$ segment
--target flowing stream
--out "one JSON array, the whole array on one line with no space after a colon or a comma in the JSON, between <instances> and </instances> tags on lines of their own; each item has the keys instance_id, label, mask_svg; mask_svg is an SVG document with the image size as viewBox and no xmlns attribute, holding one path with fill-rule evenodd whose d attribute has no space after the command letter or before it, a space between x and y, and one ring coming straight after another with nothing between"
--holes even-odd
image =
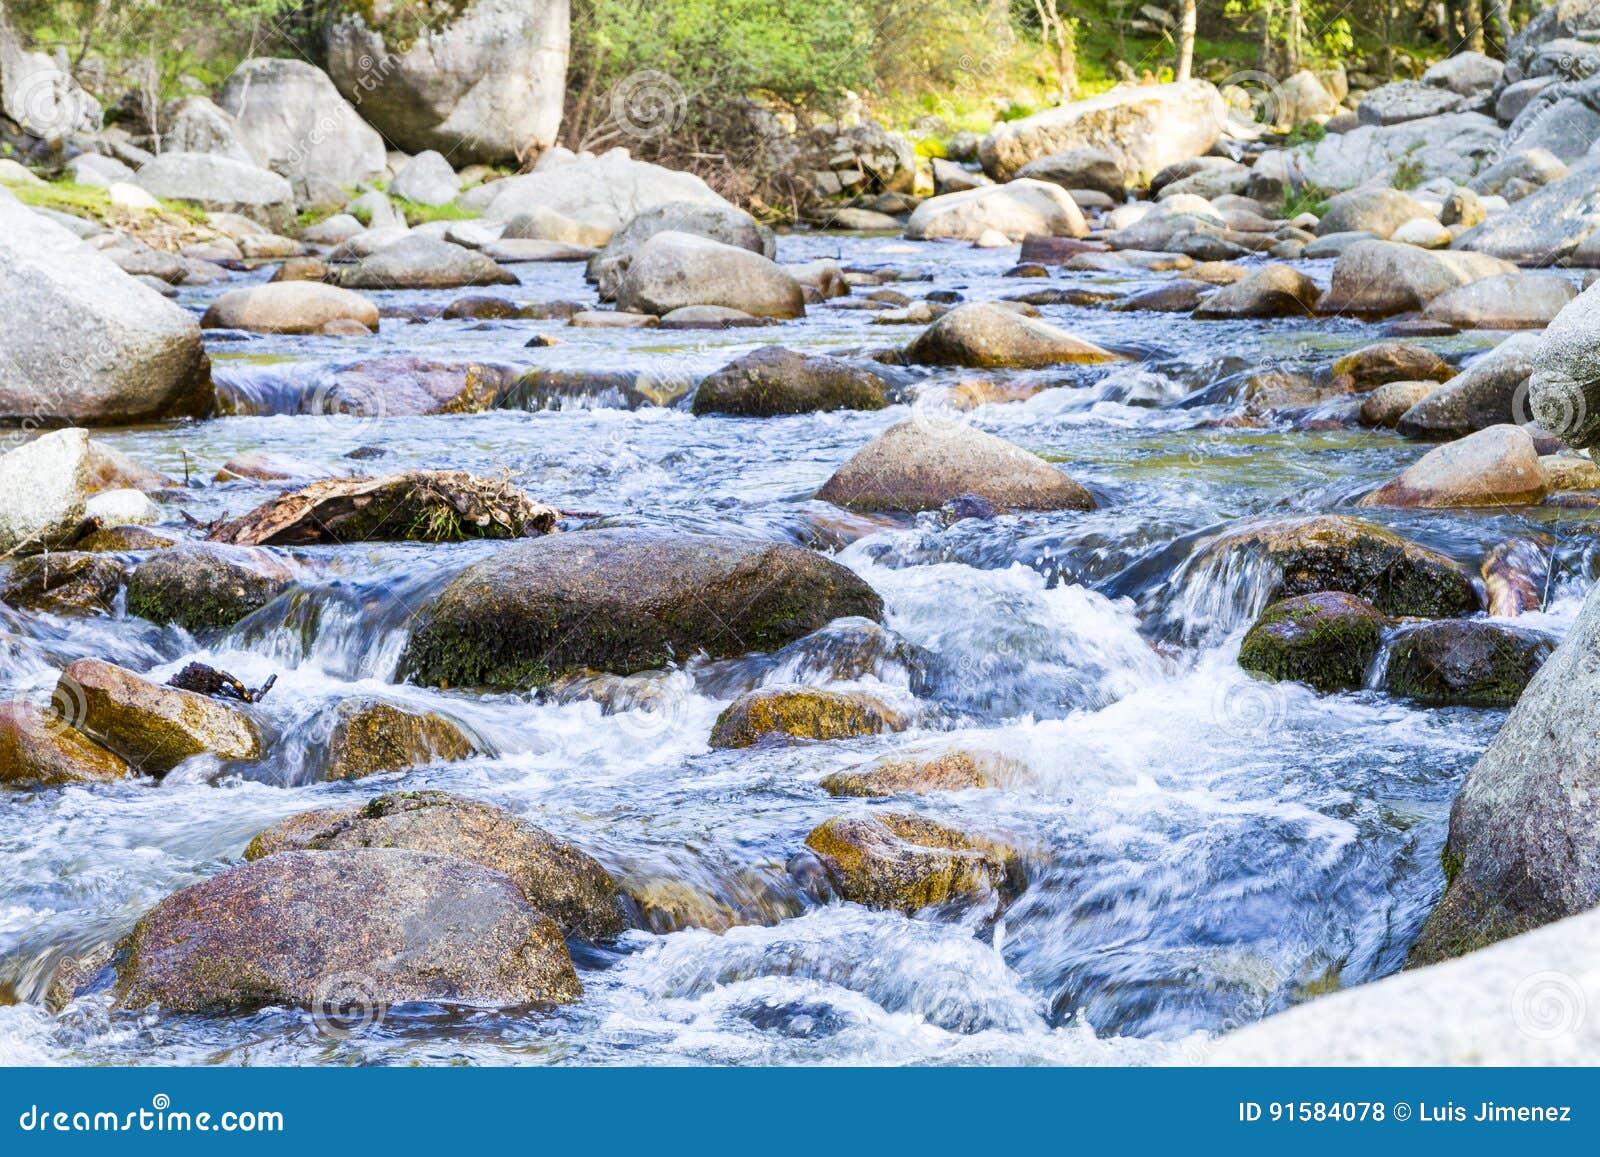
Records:
<instances>
[{"instance_id":1,"label":"flowing stream","mask_svg":"<svg viewBox=\"0 0 1600 1157\"><path fill-rule=\"evenodd\" d=\"M790 541L831 551L884 596L888 636L841 684L827 633L768 656L687 667L638 681L638 696L615 703L443 692L391 684L411 613L443 577L496 545L378 545L293 551L300 580L275 602L209 645L134 618L59 618L0 608L0 694L46 699L63 664L92 655L165 677L196 657L276 689L260 708L278 737L270 760L242 773L196 758L161 780L0 794L0 1063L1057 1064L1183 1063L1203 1057L1209 1038L1317 994L1395 972L1443 883L1438 861L1454 791L1504 717L1497 711L1419 708L1374 690L1328 696L1250 679L1235 665L1240 636L1269 593L1265 573L1196 564L1198 547L1234 519L1346 510L1355 496L1413 461L1424 448L1381 431L1212 426L1233 405L1224 382L1243 369L1313 367L1376 339L1377 327L1348 321L1194 322L1186 316L1043 306L1045 319L1138 359L1122 365L989 375L1050 386L1022 401L953 411L944 390L970 371L895 371L910 400L887 409L754 420L692 416L684 406L627 408L622 390L535 410L413 418L312 414L322 367L387 353L612 372L668 395L760 344L821 351L904 343L916 328L873 325L868 311L812 306L807 318L775 328L684 332L569 329L559 322L387 321L373 340L216 335L209 344L222 387L269 415L107 432L104 439L146 465L194 481L183 509L201 521L250 509L282 485L208 482L227 458L260 450L341 472L428 467L506 474L539 500L607 522ZM332 1031L306 1011L271 1008L230 1018L113 1013L94 995L52 1014L41 999L56 962L115 940L161 897L234 864L253 833L292 813L427 786L500 804L577 843L627 881L678 881L756 921L720 930L632 931L607 949L574 949L586 997L553 1013L398 1011L351 1031ZM1025 850L1031 885L998 924L911 918L813 900L786 867L813 826L860 807L910 808ZM856 448L912 411L965 420L1051 458L1095 492L1099 510L945 521L861 518L809 498ZM305 758L343 697L373 690L465 720L497 755L339 784L306 782ZM706 741L717 712L751 686L796 681L867 688L916 717L907 733L821 744L714 752ZM937 287L980 301L1066 281L1124 292L1164 278L1061 274L1046 282L1002 278L1013 254L882 238L793 234L780 238L780 260L821 258L924 275L895 287L916 297ZM1010 754L1024 770L1005 788L871 801L834 799L817 787L824 775L889 751L955 741ZM1528 527L1558 531L1530 512L1360 512L1475 568L1487 548ZM1592 578L1581 515L1566 511L1548 606L1518 622L1561 635ZM517 300L593 299L578 265L521 265ZM1499 334L1428 340L1449 357L1489 347ZM444 304L457 292L376 294L383 305ZM183 303L201 309L215 289L184 290ZM346 458L358 446L387 451L374 462ZM524 348L541 331L560 345Z\"/></svg>"}]
</instances>

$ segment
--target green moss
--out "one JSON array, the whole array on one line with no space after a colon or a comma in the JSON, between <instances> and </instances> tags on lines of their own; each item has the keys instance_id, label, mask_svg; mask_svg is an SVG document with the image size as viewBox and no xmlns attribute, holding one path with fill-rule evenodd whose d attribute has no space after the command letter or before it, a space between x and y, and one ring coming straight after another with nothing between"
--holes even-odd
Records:
<instances>
[{"instance_id":1,"label":"green moss","mask_svg":"<svg viewBox=\"0 0 1600 1157\"><path fill-rule=\"evenodd\" d=\"M91 220L100 221L120 212L112 206L108 191L104 188L79 184L69 181L59 181L42 184L20 184L4 186L23 203L31 207L51 209ZM159 200L162 209L198 224L204 224L208 218L206 211L185 201Z\"/></svg>"},{"instance_id":2,"label":"green moss","mask_svg":"<svg viewBox=\"0 0 1600 1157\"><path fill-rule=\"evenodd\" d=\"M1340 593L1320 593L1287 600L1268 607L1246 635L1240 648L1239 666L1277 679L1304 682L1322 692L1357 689L1364 685L1366 669L1376 655L1381 639L1381 617L1374 608L1353 596Z\"/></svg>"},{"instance_id":3,"label":"green moss","mask_svg":"<svg viewBox=\"0 0 1600 1157\"><path fill-rule=\"evenodd\" d=\"M412 227L434 221L451 221L477 219L482 215L453 202L442 205L430 205L391 195L391 202Z\"/></svg>"}]
</instances>

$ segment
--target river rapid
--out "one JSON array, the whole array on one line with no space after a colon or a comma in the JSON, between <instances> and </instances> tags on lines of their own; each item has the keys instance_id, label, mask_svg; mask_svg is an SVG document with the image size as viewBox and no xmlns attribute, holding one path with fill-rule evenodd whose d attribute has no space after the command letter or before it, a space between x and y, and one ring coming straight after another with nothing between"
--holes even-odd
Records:
<instances>
[{"instance_id":1,"label":"river rapid","mask_svg":"<svg viewBox=\"0 0 1600 1157\"><path fill-rule=\"evenodd\" d=\"M826 633L769 656L687 666L646 680L624 701L429 691L392 682L408 623L430 589L495 543L297 549L298 583L273 603L209 645L134 618L58 618L0 607L0 695L47 699L61 667L79 657L101 657L164 679L195 658L276 687L259 709L279 736L269 761L241 772L195 758L163 779L0 794L0 1063L13 1064L1140 1064L1202 1061L1213 1036L1325 992L1396 972L1443 883L1438 859L1455 790L1504 717L1494 710L1420 708L1373 690L1332 695L1248 678L1234 663L1243 630L1267 601L1268 575L1193 563L1206 539L1239 519L1340 511L1425 449L1381 430L1215 427L1233 408L1229 376L1260 367L1313 368L1379 337L1380 327L1346 320L1202 322L1184 316L1045 305L1044 319L1135 358L1115 365L983 375L1046 387L1025 400L958 410L947 390L971 371L896 371L907 400L886 410L758 419L691 416L685 404L628 409L620 392L526 411L412 418L300 413L324 366L387 353L626 373L653 392L674 393L737 356L771 342L809 353L904 343L916 327L872 325L869 311L812 306L805 319L770 328L700 331L570 329L559 322L387 319L374 339L208 335L218 384L265 414L96 434L145 465L194 482L181 509L199 521L246 512L282 485L209 482L220 464L247 451L288 455L339 473L431 467L507 475L537 500L583 514L567 525L635 525L787 541L827 550L883 595L890 637L864 673L839 684ZM48 1012L42 995L57 962L116 940L161 897L236 863L251 835L288 814L426 786L503 805L579 845L626 881L678 881L755 921L719 930L631 931L606 949L574 948L585 998L551 1013L394 1009L354 1026L279 1007L227 1018L111 1013L100 995ZM889 805L1004 839L1027 854L1030 886L998 923L914 918L812 899L786 868L812 827L841 811ZM860 445L907 415L970 422L1058 462L1095 493L1099 509L955 521L851 516L809 497ZM305 782L304 760L342 698L377 691L466 721L497 755L336 784ZM742 690L787 681L863 688L915 714L910 732L837 742L717 752L706 743L715 716ZM894 286L913 296L948 288L976 301L1067 283L1126 292L1165 278L1056 273L1049 282L1003 278L1016 253L862 236L782 235L779 260L827 258L927 277ZM1560 636L1593 578L1582 512L1520 511L1359 511L1476 569L1487 548L1531 527L1559 535L1547 609L1517 622ZM817 784L826 774L890 751L963 741L1011 755L1025 771L1001 789L862 801L832 799ZM594 300L579 265L518 265L517 301ZM1423 341L1455 361L1504 335L1474 333ZM382 305L443 304L458 292L376 293ZM214 289L184 289L183 304L202 310ZM1329 263L1296 262L1325 285ZM386 451L372 462L345 457L360 446ZM537 332L561 344L526 349Z\"/></svg>"}]
</instances>

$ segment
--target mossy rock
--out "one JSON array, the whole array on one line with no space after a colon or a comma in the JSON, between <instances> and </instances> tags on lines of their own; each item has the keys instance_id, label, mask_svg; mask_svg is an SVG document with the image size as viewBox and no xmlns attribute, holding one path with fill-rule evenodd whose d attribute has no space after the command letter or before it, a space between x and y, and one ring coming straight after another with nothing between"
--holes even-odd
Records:
<instances>
[{"instance_id":1,"label":"mossy rock","mask_svg":"<svg viewBox=\"0 0 1600 1157\"><path fill-rule=\"evenodd\" d=\"M356 809L340 812L319 811L289 818L257 835L244 852L247 861L286 851L331 851L364 848L395 848L461 858L503 874L511 879L534 908L553 919L565 935L584 940L612 939L625 928L624 902L617 883L599 863L576 846L526 822L502 809L439 791L387 793Z\"/></svg>"},{"instance_id":2,"label":"mossy rock","mask_svg":"<svg viewBox=\"0 0 1600 1157\"><path fill-rule=\"evenodd\" d=\"M99 554L75 552L41 554L21 559L12 566L0 591L0 600L16 608L67 615L111 614L125 574L123 564Z\"/></svg>"},{"instance_id":3,"label":"mossy rock","mask_svg":"<svg viewBox=\"0 0 1600 1157\"><path fill-rule=\"evenodd\" d=\"M1496 708L1514 706L1530 680L1555 648L1555 642L1546 635L1479 619L1428 623L1406 631L1392 644L1385 675L1388 692L1427 704Z\"/></svg>"},{"instance_id":4,"label":"mossy rock","mask_svg":"<svg viewBox=\"0 0 1600 1157\"><path fill-rule=\"evenodd\" d=\"M854 572L816 553L785 544L639 530L609 529L564 533L509 545L452 578L421 614L400 661L400 677L431 685L519 690L545 686L558 677L588 669L626 674L658 668L702 651L717 659L776 649L843 616L882 619L882 599Z\"/></svg>"},{"instance_id":5,"label":"mossy rock","mask_svg":"<svg viewBox=\"0 0 1600 1157\"><path fill-rule=\"evenodd\" d=\"M771 345L740 358L703 379L696 392L692 408L695 414L721 413L740 416L759 417L837 410L880 410L889 404L881 377L834 357L805 355Z\"/></svg>"},{"instance_id":6,"label":"mossy rock","mask_svg":"<svg viewBox=\"0 0 1600 1157\"><path fill-rule=\"evenodd\" d=\"M179 540L169 535L137 526L120 526L97 530L74 544L74 550L87 553L123 553L165 549L177 546Z\"/></svg>"},{"instance_id":7,"label":"mossy rock","mask_svg":"<svg viewBox=\"0 0 1600 1157\"><path fill-rule=\"evenodd\" d=\"M329 780L350 779L432 764L455 762L479 753L481 747L457 724L439 713L411 711L380 699L358 698L340 703L327 745L324 777Z\"/></svg>"},{"instance_id":8,"label":"mossy rock","mask_svg":"<svg viewBox=\"0 0 1600 1157\"><path fill-rule=\"evenodd\" d=\"M282 853L238 866L168 897L141 918L119 949L113 1003L127 1010L159 1005L165 1013L219 1013L277 1004L319 1010L371 1010L406 1001L477 1007L564 1003L579 999L582 989L556 923L530 906L511 878L464 859L407 850L363 849Z\"/></svg>"},{"instance_id":9,"label":"mossy rock","mask_svg":"<svg viewBox=\"0 0 1600 1157\"><path fill-rule=\"evenodd\" d=\"M1227 532L1206 546L1205 556L1218 559L1236 552L1263 557L1278 573L1270 596L1273 600L1326 591L1348 592L1368 601L1387 615L1444 618L1473 613L1480 609L1480 598L1471 578L1456 562L1382 527L1349 516L1325 515L1269 522Z\"/></svg>"},{"instance_id":10,"label":"mossy rock","mask_svg":"<svg viewBox=\"0 0 1600 1157\"><path fill-rule=\"evenodd\" d=\"M292 572L284 563L263 551L200 543L190 543L153 553L136 567L128 583L127 613L159 624L173 623L195 634L229 628L274 599L292 581Z\"/></svg>"},{"instance_id":11,"label":"mossy rock","mask_svg":"<svg viewBox=\"0 0 1600 1157\"><path fill-rule=\"evenodd\" d=\"M834 888L843 899L873 908L913 914L927 908L992 901L1004 907L1024 889L1026 881L1020 857L1014 850L993 842L975 839L956 829L913 814L888 812L862 816L841 816L828 820L808 834L805 845L819 857Z\"/></svg>"},{"instance_id":12,"label":"mossy rock","mask_svg":"<svg viewBox=\"0 0 1600 1157\"><path fill-rule=\"evenodd\" d=\"M741 748L772 740L834 740L901 730L906 726L904 719L880 701L866 694L797 686L759 689L742 695L720 714L714 725L709 741L712 748Z\"/></svg>"},{"instance_id":13,"label":"mossy rock","mask_svg":"<svg viewBox=\"0 0 1600 1157\"><path fill-rule=\"evenodd\" d=\"M1270 604L1247 633L1240 648L1239 666L1277 679L1303 682L1322 692L1359 689L1364 683L1366 670L1379 650L1384 616L1366 600L1341 592L1319 592Z\"/></svg>"},{"instance_id":14,"label":"mossy rock","mask_svg":"<svg viewBox=\"0 0 1600 1157\"><path fill-rule=\"evenodd\" d=\"M105 783L125 777L131 771L124 760L73 728L61 712L44 710L24 701L0 702L0 787L35 787L82 783Z\"/></svg>"},{"instance_id":15,"label":"mossy rock","mask_svg":"<svg viewBox=\"0 0 1600 1157\"><path fill-rule=\"evenodd\" d=\"M835 772L824 778L820 785L830 796L871 797L994 788L1015 780L1027 770L1019 762L994 752L957 749L931 755L904 754L886 757L868 764Z\"/></svg>"}]
</instances>

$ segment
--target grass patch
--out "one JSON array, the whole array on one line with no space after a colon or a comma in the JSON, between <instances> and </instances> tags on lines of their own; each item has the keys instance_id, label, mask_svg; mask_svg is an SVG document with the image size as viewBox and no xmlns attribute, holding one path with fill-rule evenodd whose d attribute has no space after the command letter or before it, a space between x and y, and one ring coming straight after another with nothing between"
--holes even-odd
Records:
<instances>
[{"instance_id":1,"label":"grass patch","mask_svg":"<svg viewBox=\"0 0 1600 1157\"><path fill-rule=\"evenodd\" d=\"M466 208L455 202L435 206L412 201L391 195L391 201L397 211L401 213L409 225L414 226L434 221L451 221L475 219L482 215L477 212Z\"/></svg>"},{"instance_id":2,"label":"grass patch","mask_svg":"<svg viewBox=\"0 0 1600 1157\"><path fill-rule=\"evenodd\" d=\"M1326 212L1328 201L1333 194L1330 191L1309 183L1296 188L1292 188L1285 197L1282 215L1285 219L1292 219L1302 213L1308 212L1320 218Z\"/></svg>"},{"instance_id":3,"label":"grass patch","mask_svg":"<svg viewBox=\"0 0 1600 1157\"><path fill-rule=\"evenodd\" d=\"M93 220L102 220L121 211L112 206L108 191L104 188L65 181L40 184L15 184L6 186L22 203L31 207L50 209ZM204 224L208 218L206 210L187 202L158 199L163 211L177 215L197 224Z\"/></svg>"}]
</instances>

